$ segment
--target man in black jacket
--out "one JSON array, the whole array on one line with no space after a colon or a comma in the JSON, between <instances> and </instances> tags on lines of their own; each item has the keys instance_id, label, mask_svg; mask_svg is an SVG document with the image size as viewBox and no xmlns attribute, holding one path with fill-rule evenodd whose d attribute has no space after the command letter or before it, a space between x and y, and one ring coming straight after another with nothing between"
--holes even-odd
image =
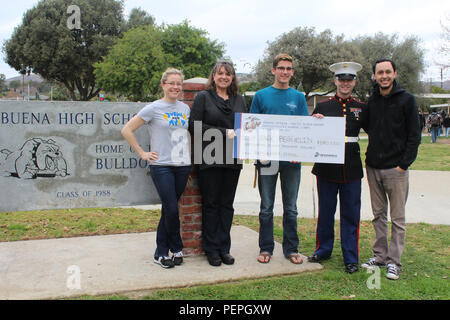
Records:
<instances>
[{"instance_id":1,"label":"man in black jacket","mask_svg":"<svg viewBox=\"0 0 450 320\"><path fill-rule=\"evenodd\" d=\"M394 280L398 279L401 265L401 256L404 248L406 228L405 211L409 185L409 175L408 168L416 159L421 138L418 110L414 96L399 86L396 80L398 74L394 61L383 59L375 62L373 69L373 77L376 82L375 88L367 104L367 112L363 117L364 127L369 137L369 142L366 154L366 168L371 198L371 203L374 217L372 221L375 231L375 240L373 246L374 257L360 266L367 268L387 265L387 278ZM390 213L392 225L392 232L390 245L388 241L388 227L387 218L388 198L390 205Z\"/></svg>"},{"instance_id":2,"label":"man in black jacket","mask_svg":"<svg viewBox=\"0 0 450 320\"><path fill-rule=\"evenodd\" d=\"M320 103L315 108L312 115L319 118L323 116L330 117L344 117L346 125L345 164L315 163L312 173L317 176L317 185L319 205L319 212L316 235L316 249L313 255L307 258L309 262L318 262L330 258L333 249L334 239L334 219L337 203L337 196L339 192L340 206L340 217L341 243L346 273L353 273L358 271L358 243L361 200L361 181L363 174L358 137L361 127L360 116L363 110L364 104L354 99L351 95L356 83L356 73L363 68L360 64L352 62L340 62L330 66L330 70L335 74L336 95L328 100Z\"/></svg>"},{"instance_id":3,"label":"man in black jacket","mask_svg":"<svg viewBox=\"0 0 450 320\"><path fill-rule=\"evenodd\" d=\"M450 114L446 116L443 122L443 125L445 129L446 137L447 138L448 138L450 130Z\"/></svg>"}]
</instances>

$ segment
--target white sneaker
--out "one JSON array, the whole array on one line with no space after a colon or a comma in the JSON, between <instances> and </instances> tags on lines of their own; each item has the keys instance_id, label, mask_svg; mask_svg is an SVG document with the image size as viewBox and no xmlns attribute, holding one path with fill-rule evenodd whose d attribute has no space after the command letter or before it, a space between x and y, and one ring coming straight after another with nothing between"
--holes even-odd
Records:
<instances>
[{"instance_id":1,"label":"white sneaker","mask_svg":"<svg viewBox=\"0 0 450 320\"><path fill-rule=\"evenodd\" d=\"M385 267L385 265L384 263L380 263L376 262L375 258L373 257L366 262L362 264L361 265L362 268L373 269L371 268L380 267Z\"/></svg>"},{"instance_id":2,"label":"white sneaker","mask_svg":"<svg viewBox=\"0 0 450 320\"><path fill-rule=\"evenodd\" d=\"M387 268L387 272L386 276L388 279L395 280L399 279L399 267L395 264L388 264Z\"/></svg>"}]
</instances>

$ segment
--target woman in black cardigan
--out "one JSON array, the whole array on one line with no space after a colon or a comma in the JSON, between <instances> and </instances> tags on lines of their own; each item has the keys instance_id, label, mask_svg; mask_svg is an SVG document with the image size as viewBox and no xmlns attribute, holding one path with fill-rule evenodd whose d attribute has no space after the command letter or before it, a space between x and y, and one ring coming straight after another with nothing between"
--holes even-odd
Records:
<instances>
[{"instance_id":1,"label":"woman in black cardigan","mask_svg":"<svg viewBox=\"0 0 450 320\"><path fill-rule=\"evenodd\" d=\"M226 264L234 264L234 259L230 254L231 239L230 234L234 211L233 204L242 164L237 159L233 159L234 119L236 113L246 112L246 106L243 97L238 94L238 81L232 63L227 61L218 61L212 70L209 77L206 90L199 92L195 97L190 116L189 129L194 139L194 163L198 165L198 173L199 185L202 196L202 245L210 264L214 266L220 266L222 262Z\"/></svg>"}]
</instances>

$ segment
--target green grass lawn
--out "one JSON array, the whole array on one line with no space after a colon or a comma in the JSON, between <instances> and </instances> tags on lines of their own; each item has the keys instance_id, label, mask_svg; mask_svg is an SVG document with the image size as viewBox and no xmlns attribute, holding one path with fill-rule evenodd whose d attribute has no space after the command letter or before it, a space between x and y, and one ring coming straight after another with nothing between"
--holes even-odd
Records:
<instances>
[{"instance_id":1,"label":"green grass lawn","mask_svg":"<svg viewBox=\"0 0 450 320\"><path fill-rule=\"evenodd\" d=\"M154 231L159 220L159 211L148 211L144 212L133 208L128 209L106 208L103 209L91 208L86 209L47 210L22 212L12 212L0 213L0 241L34 240L39 239L85 236L139 232Z\"/></svg>"},{"instance_id":2,"label":"green grass lawn","mask_svg":"<svg viewBox=\"0 0 450 320\"><path fill-rule=\"evenodd\" d=\"M450 289L448 277L450 265L450 226L420 224L408 224L405 250L402 259L404 266L399 280L391 281L385 278L385 271L381 270L380 289L368 289L367 282L371 275L362 270L353 275L345 274L339 240L339 224L335 226L336 239L333 257L322 264L325 270L290 276L241 281L237 282L188 288L153 291L137 297L138 299L165 300L175 299L212 300L309 300L330 299L334 300L359 299L370 300L403 299L450 300ZM72 210L51 210L42 211L1 213L0 241L9 241L107 234L155 231L160 214L159 210L115 209L74 209ZM315 235L316 223L314 219L301 218L299 222L300 252L307 256L314 252L315 245ZM371 249L374 234L371 222L363 221L360 228L360 260L364 261L372 256ZM235 216L234 225L242 225L257 231L259 227L258 216ZM275 241L282 243L282 217L275 217L274 226ZM97 297L80 297L84 299L136 299L136 295L109 295ZM255 259L256 252L248 258Z\"/></svg>"},{"instance_id":3,"label":"green grass lawn","mask_svg":"<svg viewBox=\"0 0 450 320\"><path fill-rule=\"evenodd\" d=\"M431 137L427 136L422 137L422 142L419 147L418 154L417 158L410 168L412 170L423 170L446 171L450 171L450 138L440 137L438 139L438 143L431 143ZM368 141L367 139L363 139L359 141L361 152L361 158L364 164L365 158L365 152L367 148Z\"/></svg>"},{"instance_id":4,"label":"green grass lawn","mask_svg":"<svg viewBox=\"0 0 450 320\"><path fill-rule=\"evenodd\" d=\"M417 158L410 168L410 170L422 170L445 171L450 171L450 138L445 138L445 136L440 136L435 144L431 143L431 137L427 136L422 137L422 142L419 147ZM365 166L365 154L367 147L368 143L368 139L362 139L359 141L361 153L361 159L364 166ZM313 163L303 163L309 165L313 165Z\"/></svg>"},{"instance_id":5,"label":"green grass lawn","mask_svg":"<svg viewBox=\"0 0 450 320\"><path fill-rule=\"evenodd\" d=\"M304 273L299 275L250 280L222 284L170 290L158 290L137 298L156 300L162 299L225 300L231 299L260 300L290 300L348 299L383 300L397 299L446 300L450 299L450 289L448 277L450 266L450 225L407 224L406 244L402 260L404 267L399 281L390 281L384 277L385 270L381 271L380 289L368 289L367 281L371 275L362 270L356 274L348 275L344 271L339 239L339 224L335 226L336 241L332 259L323 262L324 270L318 272ZM158 223L160 214L159 210L147 210L110 208L106 209L93 209L49 210L26 212L12 212L0 213L0 242L24 240L144 232L155 231ZM417 159L412 166L411 170L427 170L450 171L450 139L440 137L437 144L431 144L430 137L423 137ZM315 240L316 220L303 218L299 222L300 252L306 255L312 254L315 248ZM374 233L371 223L362 220L360 230L360 263L373 255L371 250ZM259 227L258 216L235 216L234 224L245 226L257 231ZM282 217L275 217L274 226L275 241L282 242ZM118 295L96 297L81 297L85 299L130 299L136 296ZM367 146L367 140L360 140L362 160ZM256 255L251 255L248 259L254 259Z\"/></svg>"}]
</instances>

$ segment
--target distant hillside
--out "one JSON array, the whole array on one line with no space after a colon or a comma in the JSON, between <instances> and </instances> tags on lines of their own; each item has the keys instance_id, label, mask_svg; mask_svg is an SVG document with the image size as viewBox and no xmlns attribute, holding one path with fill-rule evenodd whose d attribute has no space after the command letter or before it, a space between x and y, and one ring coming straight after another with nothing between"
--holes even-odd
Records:
<instances>
[{"instance_id":1,"label":"distant hillside","mask_svg":"<svg viewBox=\"0 0 450 320\"><path fill-rule=\"evenodd\" d=\"M238 78L240 83L243 83L252 81L256 81L256 77L254 74L244 73L238 73L236 74ZM31 81L40 83L41 82L46 81L39 75L35 74L31 74L30 76L25 75L24 81L25 83L31 80ZM9 78L5 80L7 86L8 85L9 85L11 81L18 80L22 82L22 75L10 78Z\"/></svg>"},{"instance_id":2,"label":"distant hillside","mask_svg":"<svg viewBox=\"0 0 450 320\"><path fill-rule=\"evenodd\" d=\"M243 83L247 82L256 81L256 76L254 74L244 73L236 73L236 75L239 81L239 83Z\"/></svg>"},{"instance_id":3,"label":"distant hillside","mask_svg":"<svg viewBox=\"0 0 450 320\"><path fill-rule=\"evenodd\" d=\"M449 80L442 82L442 88L446 90L450 90L450 80ZM436 81L431 83L432 85L440 88L441 86L441 82L436 82ZM425 84L424 82L425 90L428 91L429 91L430 85L429 81L428 83L427 81Z\"/></svg>"},{"instance_id":4,"label":"distant hillside","mask_svg":"<svg viewBox=\"0 0 450 320\"><path fill-rule=\"evenodd\" d=\"M43 82L44 80L41 76L34 74L30 74L32 75L25 75L24 80L24 82L32 81L35 82ZM7 86L8 85L9 85L11 81L17 80L22 81L22 77L21 75L19 76L13 77L5 80Z\"/></svg>"}]
</instances>

